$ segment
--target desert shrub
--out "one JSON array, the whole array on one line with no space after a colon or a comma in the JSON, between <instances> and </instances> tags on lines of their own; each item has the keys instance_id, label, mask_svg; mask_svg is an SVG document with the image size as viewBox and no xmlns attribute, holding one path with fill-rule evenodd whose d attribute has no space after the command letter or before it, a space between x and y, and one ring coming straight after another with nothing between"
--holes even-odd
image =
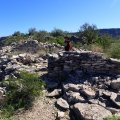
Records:
<instances>
[{"instance_id":1,"label":"desert shrub","mask_svg":"<svg viewBox=\"0 0 120 120\"><path fill-rule=\"evenodd\" d=\"M55 43L60 45L64 45L64 38L61 36L57 36L59 37L52 37L46 38L46 42L51 43Z\"/></svg>"},{"instance_id":2,"label":"desert shrub","mask_svg":"<svg viewBox=\"0 0 120 120\"><path fill-rule=\"evenodd\" d=\"M97 38L95 43L99 45L100 46L105 50L109 48L112 42L112 38L108 35L107 34L105 35L101 35Z\"/></svg>"},{"instance_id":3,"label":"desert shrub","mask_svg":"<svg viewBox=\"0 0 120 120\"><path fill-rule=\"evenodd\" d=\"M120 116L114 115L112 117L108 117L103 120L120 120Z\"/></svg>"},{"instance_id":4,"label":"desert shrub","mask_svg":"<svg viewBox=\"0 0 120 120\"><path fill-rule=\"evenodd\" d=\"M23 41L28 39L28 36L24 35L26 36L20 35L22 36L11 36L7 37L4 41L4 45L9 45L14 42L18 42Z\"/></svg>"},{"instance_id":5,"label":"desert shrub","mask_svg":"<svg viewBox=\"0 0 120 120\"><path fill-rule=\"evenodd\" d=\"M56 40L54 42L61 45L64 45L64 38L61 36L58 37L54 39Z\"/></svg>"},{"instance_id":6,"label":"desert shrub","mask_svg":"<svg viewBox=\"0 0 120 120\"><path fill-rule=\"evenodd\" d=\"M83 44L87 44L88 45L94 43L95 43L96 39L98 38L98 34L96 25L90 25L87 23L83 24L80 28L79 33L79 35L78 35L81 40Z\"/></svg>"},{"instance_id":7,"label":"desert shrub","mask_svg":"<svg viewBox=\"0 0 120 120\"><path fill-rule=\"evenodd\" d=\"M53 37L64 36L64 31L60 29L56 29L56 27L51 33L51 34Z\"/></svg>"},{"instance_id":8,"label":"desert shrub","mask_svg":"<svg viewBox=\"0 0 120 120\"><path fill-rule=\"evenodd\" d=\"M41 91L44 85L44 83L40 80L38 75L37 74L33 74L26 72L23 71L22 73L21 71L18 78L11 78L7 80L3 83L6 86L7 90L6 97L4 102L2 106L1 105L2 115L6 118L8 118L14 114L14 112L20 108L28 109L28 108L32 106L33 101L35 98L37 96L41 94Z\"/></svg>"},{"instance_id":9,"label":"desert shrub","mask_svg":"<svg viewBox=\"0 0 120 120\"><path fill-rule=\"evenodd\" d=\"M40 41L38 42L45 42L46 37L50 36L49 35L49 33L45 31L40 31L35 33L34 32L33 39Z\"/></svg>"},{"instance_id":10,"label":"desert shrub","mask_svg":"<svg viewBox=\"0 0 120 120\"><path fill-rule=\"evenodd\" d=\"M30 28L28 31L29 36L30 35L34 35L36 32L37 34L37 32L36 28Z\"/></svg>"},{"instance_id":11,"label":"desert shrub","mask_svg":"<svg viewBox=\"0 0 120 120\"><path fill-rule=\"evenodd\" d=\"M112 43L111 47L108 49L107 53L109 57L118 58L120 58L120 43Z\"/></svg>"},{"instance_id":12,"label":"desert shrub","mask_svg":"<svg viewBox=\"0 0 120 120\"><path fill-rule=\"evenodd\" d=\"M103 49L100 45L96 44L91 44L89 47L90 50L94 52L103 52Z\"/></svg>"},{"instance_id":13,"label":"desert shrub","mask_svg":"<svg viewBox=\"0 0 120 120\"><path fill-rule=\"evenodd\" d=\"M80 42L74 43L72 41L72 46L79 49L83 46L82 45Z\"/></svg>"}]
</instances>

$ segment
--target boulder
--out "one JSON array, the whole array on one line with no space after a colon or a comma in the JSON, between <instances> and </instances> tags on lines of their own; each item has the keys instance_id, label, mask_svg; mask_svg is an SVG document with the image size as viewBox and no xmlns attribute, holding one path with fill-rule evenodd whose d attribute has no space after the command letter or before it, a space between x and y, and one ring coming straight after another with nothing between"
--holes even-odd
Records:
<instances>
[{"instance_id":1,"label":"boulder","mask_svg":"<svg viewBox=\"0 0 120 120\"><path fill-rule=\"evenodd\" d=\"M96 93L91 87L84 85L82 90L80 92L89 99L91 99L95 98L96 94Z\"/></svg>"},{"instance_id":2,"label":"boulder","mask_svg":"<svg viewBox=\"0 0 120 120\"><path fill-rule=\"evenodd\" d=\"M106 107L107 111L108 110L113 114L115 114L120 113L120 109L118 109L110 107Z\"/></svg>"},{"instance_id":3,"label":"boulder","mask_svg":"<svg viewBox=\"0 0 120 120\"><path fill-rule=\"evenodd\" d=\"M5 91L6 92L4 88L0 87L0 101L4 99L5 95Z\"/></svg>"},{"instance_id":4,"label":"boulder","mask_svg":"<svg viewBox=\"0 0 120 120\"><path fill-rule=\"evenodd\" d=\"M59 119L64 117L65 116L65 112L59 111L57 111L57 118Z\"/></svg>"},{"instance_id":5,"label":"boulder","mask_svg":"<svg viewBox=\"0 0 120 120\"><path fill-rule=\"evenodd\" d=\"M120 90L120 78L117 78L117 80L113 80L110 85L112 86L110 87L116 90Z\"/></svg>"},{"instance_id":6,"label":"boulder","mask_svg":"<svg viewBox=\"0 0 120 120\"><path fill-rule=\"evenodd\" d=\"M113 103L119 108L120 108L120 94L117 94L113 92L112 93L110 98Z\"/></svg>"},{"instance_id":7,"label":"boulder","mask_svg":"<svg viewBox=\"0 0 120 120\"><path fill-rule=\"evenodd\" d=\"M89 104L85 103L87 104L83 103L79 103L75 104L72 108L73 112L75 113L76 119L77 120L102 120L107 117L112 115L112 113L104 108L104 107L101 106L96 104Z\"/></svg>"},{"instance_id":8,"label":"boulder","mask_svg":"<svg viewBox=\"0 0 120 120\"><path fill-rule=\"evenodd\" d=\"M79 94L81 93L70 91L68 92L66 92L67 97L66 97L68 101L68 102L73 104L74 102L74 104L80 102L85 102L86 100Z\"/></svg>"},{"instance_id":9,"label":"boulder","mask_svg":"<svg viewBox=\"0 0 120 120\"><path fill-rule=\"evenodd\" d=\"M61 95L62 91L61 89L54 89L54 90L46 96L51 97L56 97Z\"/></svg>"},{"instance_id":10,"label":"boulder","mask_svg":"<svg viewBox=\"0 0 120 120\"><path fill-rule=\"evenodd\" d=\"M59 98L56 103L57 103L58 106L64 109L69 109L69 105L66 100L65 100L61 98Z\"/></svg>"},{"instance_id":11,"label":"boulder","mask_svg":"<svg viewBox=\"0 0 120 120\"><path fill-rule=\"evenodd\" d=\"M68 90L75 92L79 92L79 91L82 86L83 85L77 84L68 83L68 84L63 85L64 91L70 91Z\"/></svg>"}]
</instances>

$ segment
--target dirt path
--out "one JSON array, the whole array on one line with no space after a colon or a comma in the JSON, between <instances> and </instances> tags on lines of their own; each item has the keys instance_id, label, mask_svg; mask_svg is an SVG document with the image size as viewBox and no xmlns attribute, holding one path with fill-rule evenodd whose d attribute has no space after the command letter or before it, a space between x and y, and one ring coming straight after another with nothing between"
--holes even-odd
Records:
<instances>
[{"instance_id":1,"label":"dirt path","mask_svg":"<svg viewBox=\"0 0 120 120\"><path fill-rule=\"evenodd\" d=\"M35 102L32 108L32 109L22 112L24 111L21 112L18 112L17 115L16 114L13 118L13 120L55 120L56 118L57 109L56 109L54 104L56 100L57 99L52 99L45 97L45 95L43 95L43 96L38 98Z\"/></svg>"}]
</instances>

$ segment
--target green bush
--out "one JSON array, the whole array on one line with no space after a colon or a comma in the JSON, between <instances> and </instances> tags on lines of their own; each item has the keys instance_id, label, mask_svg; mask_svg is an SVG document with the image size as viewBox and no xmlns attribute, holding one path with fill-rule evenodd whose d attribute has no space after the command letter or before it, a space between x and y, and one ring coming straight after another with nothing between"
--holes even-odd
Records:
<instances>
[{"instance_id":1,"label":"green bush","mask_svg":"<svg viewBox=\"0 0 120 120\"><path fill-rule=\"evenodd\" d=\"M78 35L81 40L82 43L85 44L89 45L90 44L95 43L96 39L98 38L98 34L96 25L90 25L87 23L83 24L80 28L79 33L79 35Z\"/></svg>"},{"instance_id":2,"label":"green bush","mask_svg":"<svg viewBox=\"0 0 120 120\"><path fill-rule=\"evenodd\" d=\"M34 100L36 96L40 95L43 87L44 85L44 83L40 80L38 75L36 74L31 74L27 72L23 72L25 71L21 72L20 71L19 78L11 78L7 80L3 83L6 87L7 89L6 98L4 103L1 107L2 112L4 117L9 118L12 114L13 116L14 112L20 108L28 109L28 108L32 106L33 100Z\"/></svg>"},{"instance_id":3,"label":"green bush","mask_svg":"<svg viewBox=\"0 0 120 120\"><path fill-rule=\"evenodd\" d=\"M114 115L112 117L108 117L103 120L120 120L120 116Z\"/></svg>"},{"instance_id":4,"label":"green bush","mask_svg":"<svg viewBox=\"0 0 120 120\"><path fill-rule=\"evenodd\" d=\"M50 43L54 43L62 45L64 45L64 38L61 36L57 36L59 37L50 37L46 39L46 42Z\"/></svg>"},{"instance_id":5,"label":"green bush","mask_svg":"<svg viewBox=\"0 0 120 120\"><path fill-rule=\"evenodd\" d=\"M118 58L120 58L120 43L112 43L111 47L108 49L107 53L109 57Z\"/></svg>"},{"instance_id":6,"label":"green bush","mask_svg":"<svg viewBox=\"0 0 120 120\"><path fill-rule=\"evenodd\" d=\"M24 35L26 36L21 35L19 36L13 36L15 35L7 37L4 41L4 45L9 45L14 42L18 42L23 41L28 39L28 36Z\"/></svg>"},{"instance_id":7,"label":"green bush","mask_svg":"<svg viewBox=\"0 0 120 120\"><path fill-rule=\"evenodd\" d=\"M103 48L105 50L109 48L112 42L112 38L108 35L103 35L99 36L96 40L96 44L97 44Z\"/></svg>"}]
</instances>

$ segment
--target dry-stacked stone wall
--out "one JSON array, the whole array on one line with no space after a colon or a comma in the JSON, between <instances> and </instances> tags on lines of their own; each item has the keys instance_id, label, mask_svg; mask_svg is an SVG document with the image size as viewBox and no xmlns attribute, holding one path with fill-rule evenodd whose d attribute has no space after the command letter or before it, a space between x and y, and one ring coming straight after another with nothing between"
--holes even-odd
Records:
<instances>
[{"instance_id":1,"label":"dry-stacked stone wall","mask_svg":"<svg viewBox=\"0 0 120 120\"><path fill-rule=\"evenodd\" d=\"M83 74L83 73L92 75L93 74L102 74L111 75L120 74L120 60L116 60L111 58L110 59L106 58L103 57L103 54L91 52L92 51L81 51L77 52L61 52L58 54L50 54L48 60L48 71L50 76L55 76L66 75L74 71L78 71L78 74Z\"/></svg>"}]
</instances>

